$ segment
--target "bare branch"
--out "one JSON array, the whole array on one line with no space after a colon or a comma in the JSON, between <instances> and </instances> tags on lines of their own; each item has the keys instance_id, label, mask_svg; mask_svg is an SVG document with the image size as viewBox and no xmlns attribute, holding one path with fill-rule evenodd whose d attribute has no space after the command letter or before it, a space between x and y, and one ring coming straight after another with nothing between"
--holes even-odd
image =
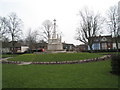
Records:
<instances>
[{"instance_id":1,"label":"bare branch","mask_svg":"<svg viewBox=\"0 0 120 90\"><path fill-rule=\"evenodd\" d=\"M48 41L49 38L51 37L53 26L52 22L49 20L45 20L42 25L42 29L41 27L42 33L44 35L42 35L45 40Z\"/></svg>"},{"instance_id":2,"label":"bare branch","mask_svg":"<svg viewBox=\"0 0 120 90\"><path fill-rule=\"evenodd\" d=\"M111 34L111 36L112 34L114 38L115 36L115 40L117 51L118 49L118 42L116 38L119 36L120 36L120 35L119 31L120 33L119 29L120 31L120 27L119 18L120 18L119 13L120 11L118 11L118 6L114 6L110 7L110 9L108 11L107 16L108 14L108 19L107 23L109 27L109 31Z\"/></svg>"},{"instance_id":3,"label":"bare branch","mask_svg":"<svg viewBox=\"0 0 120 90\"><path fill-rule=\"evenodd\" d=\"M93 41L92 38L93 40L92 36L93 38L96 34L97 36L97 32L101 29L101 24L103 24L104 19L103 21L101 16L100 18L100 14L98 14L94 15L93 11L87 10L89 9L84 9L84 11L80 11L80 14L79 14L81 18L80 25L79 29L78 27L77 30L77 38L76 39L84 43L89 45L92 51L92 46Z\"/></svg>"}]
</instances>

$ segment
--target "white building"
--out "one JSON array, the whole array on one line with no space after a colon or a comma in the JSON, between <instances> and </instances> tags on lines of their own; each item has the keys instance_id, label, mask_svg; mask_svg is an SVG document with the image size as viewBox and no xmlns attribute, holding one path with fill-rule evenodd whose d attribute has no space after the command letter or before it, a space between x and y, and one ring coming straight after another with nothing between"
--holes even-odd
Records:
<instances>
[{"instance_id":1,"label":"white building","mask_svg":"<svg viewBox=\"0 0 120 90\"><path fill-rule=\"evenodd\" d=\"M117 49L116 44L114 41L113 45L113 49ZM118 43L118 49L120 49L120 43Z\"/></svg>"}]
</instances>

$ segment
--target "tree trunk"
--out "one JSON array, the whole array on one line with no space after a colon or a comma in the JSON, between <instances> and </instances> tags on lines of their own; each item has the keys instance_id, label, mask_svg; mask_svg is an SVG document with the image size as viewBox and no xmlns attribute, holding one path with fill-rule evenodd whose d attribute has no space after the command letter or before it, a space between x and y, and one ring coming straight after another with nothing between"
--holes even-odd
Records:
<instances>
[{"instance_id":1,"label":"tree trunk","mask_svg":"<svg viewBox=\"0 0 120 90\"><path fill-rule=\"evenodd\" d=\"M14 54L14 46L15 48L14 38L13 33L12 36L12 54Z\"/></svg>"},{"instance_id":2,"label":"tree trunk","mask_svg":"<svg viewBox=\"0 0 120 90\"><path fill-rule=\"evenodd\" d=\"M92 39L90 39L89 38L88 43L90 50L90 52L93 52L92 43Z\"/></svg>"},{"instance_id":3,"label":"tree trunk","mask_svg":"<svg viewBox=\"0 0 120 90\"><path fill-rule=\"evenodd\" d=\"M93 52L92 44L89 44L90 50L90 52Z\"/></svg>"},{"instance_id":4,"label":"tree trunk","mask_svg":"<svg viewBox=\"0 0 120 90\"><path fill-rule=\"evenodd\" d=\"M118 48L118 44L117 37L115 37L115 40L117 52L119 51Z\"/></svg>"}]
</instances>

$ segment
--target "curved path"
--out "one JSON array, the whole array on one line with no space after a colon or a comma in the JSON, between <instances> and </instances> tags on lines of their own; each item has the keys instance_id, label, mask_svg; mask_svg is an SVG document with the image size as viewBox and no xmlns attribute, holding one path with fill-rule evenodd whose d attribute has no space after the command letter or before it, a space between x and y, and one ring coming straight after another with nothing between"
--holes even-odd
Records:
<instances>
[{"instance_id":1,"label":"curved path","mask_svg":"<svg viewBox=\"0 0 120 90\"><path fill-rule=\"evenodd\" d=\"M59 61L49 62L31 62L17 61L9 61L5 60L4 62L4 60L0 63L7 64L12 64L23 65L36 64L47 64L45 65L52 64L77 64L90 62L99 61L107 60L112 57L110 56L112 55L106 55L101 57L97 58L99 57L90 59L81 60L67 61L63 61L57 62Z\"/></svg>"}]
</instances>

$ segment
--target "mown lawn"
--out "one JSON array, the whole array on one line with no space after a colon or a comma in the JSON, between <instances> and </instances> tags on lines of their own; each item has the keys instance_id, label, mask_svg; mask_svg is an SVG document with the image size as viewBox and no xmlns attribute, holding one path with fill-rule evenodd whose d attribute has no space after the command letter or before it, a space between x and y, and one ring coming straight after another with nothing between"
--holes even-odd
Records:
<instances>
[{"instance_id":1,"label":"mown lawn","mask_svg":"<svg viewBox=\"0 0 120 90\"><path fill-rule=\"evenodd\" d=\"M96 52L96 54L120 54L120 52Z\"/></svg>"},{"instance_id":2,"label":"mown lawn","mask_svg":"<svg viewBox=\"0 0 120 90\"><path fill-rule=\"evenodd\" d=\"M15 57L19 55L20 54L2 54L2 58L13 57Z\"/></svg>"},{"instance_id":3,"label":"mown lawn","mask_svg":"<svg viewBox=\"0 0 120 90\"><path fill-rule=\"evenodd\" d=\"M17 56L18 57L11 58L8 60L17 61L45 61L43 62L52 61L60 61L75 60L79 60L93 58L97 57L101 57L103 55L99 55L94 53L55 53L53 54L25 54Z\"/></svg>"},{"instance_id":4,"label":"mown lawn","mask_svg":"<svg viewBox=\"0 0 120 90\"><path fill-rule=\"evenodd\" d=\"M0 64L0 89L2 90L2 64Z\"/></svg>"},{"instance_id":5,"label":"mown lawn","mask_svg":"<svg viewBox=\"0 0 120 90\"><path fill-rule=\"evenodd\" d=\"M118 86L118 76L114 75L113 75L110 73L109 73L111 69L110 63L110 59L109 61L103 61L87 63L79 64L74 64L56 65L24 65L22 66L10 64L3 64L3 70L2 74L3 78L3 83L2 81L3 88L117 88Z\"/></svg>"}]
</instances>

